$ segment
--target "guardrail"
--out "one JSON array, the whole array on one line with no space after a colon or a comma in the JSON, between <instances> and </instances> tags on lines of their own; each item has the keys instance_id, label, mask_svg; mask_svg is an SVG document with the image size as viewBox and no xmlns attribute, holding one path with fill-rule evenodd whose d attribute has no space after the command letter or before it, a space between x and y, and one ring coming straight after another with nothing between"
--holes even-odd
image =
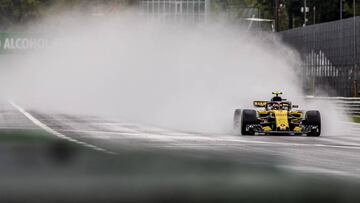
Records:
<instances>
[{"instance_id":1,"label":"guardrail","mask_svg":"<svg viewBox=\"0 0 360 203\"><path fill-rule=\"evenodd\" d=\"M339 109L352 116L360 116L360 97L318 97L308 96L305 98L312 100L317 100L332 101L336 104Z\"/></svg>"}]
</instances>

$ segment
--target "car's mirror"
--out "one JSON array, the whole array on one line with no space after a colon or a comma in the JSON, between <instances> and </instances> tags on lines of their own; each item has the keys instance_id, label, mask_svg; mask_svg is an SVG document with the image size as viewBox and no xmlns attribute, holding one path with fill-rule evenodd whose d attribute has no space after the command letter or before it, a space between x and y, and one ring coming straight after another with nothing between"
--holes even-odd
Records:
<instances>
[{"instance_id":1,"label":"car's mirror","mask_svg":"<svg viewBox=\"0 0 360 203\"><path fill-rule=\"evenodd\" d=\"M299 108L299 105L292 105L292 108Z\"/></svg>"}]
</instances>

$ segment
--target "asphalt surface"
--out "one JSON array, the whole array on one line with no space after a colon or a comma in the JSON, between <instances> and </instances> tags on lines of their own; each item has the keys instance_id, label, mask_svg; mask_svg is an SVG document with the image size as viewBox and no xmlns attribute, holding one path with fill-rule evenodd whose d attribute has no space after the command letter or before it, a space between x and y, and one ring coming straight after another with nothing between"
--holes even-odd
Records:
<instances>
[{"instance_id":1,"label":"asphalt surface","mask_svg":"<svg viewBox=\"0 0 360 203\"><path fill-rule=\"evenodd\" d=\"M135 154L144 154L149 155L139 161L142 169L151 167L155 171L162 171L160 177L166 176L168 168L172 164L171 170L186 171L184 177L177 171L175 176L183 181L192 173L191 184L194 188L194 179L201 177L206 180L204 184L208 185L208 181L222 176L227 185L239 175L233 169L240 171L237 167L231 169L230 164L236 164L246 169L246 175L242 176L252 180L264 176L263 172L271 170L298 175L294 185L299 185L298 181L305 177L309 179L313 177L330 177L335 180L348 180L356 184L360 182L360 125L348 123L344 133L336 136L328 136L324 134L320 137L292 136L240 136L233 133L216 134L195 132L186 132L99 118L84 116L56 114L24 109L16 104L2 104L0 114L0 130L7 130L18 129L32 131L40 130L47 132L47 136L72 144L78 148L86 151L85 158L78 159L85 167L76 166L68 170L59 180L63 180L64 176L69 177L77 177L84 172L84 167L90 176L86 176L87 182L95 170L103 172L101 168L107 168L105 172L114 175L113 171L109 170L110 166L116 168L116 164L109 164L118 158L120 163L136 168L138 167L131 157ZM6 147L0 147L1 153L0 159L2 163L0 171L6 170L6 164L10 167L8 171L18 171L19 163L11 161L12 156L7 156ZM25 185L17 183L8 194L18 197L18 193L14 192L21 185L23 191L33 188L33 184ZM7 179L3 184L21 181L10 177L19 177L6 175ZM175 158L155 159L153 157L173 154ZM186 164L177 164L176 160L180 157L186 160ZM136 178L144 172L131 168L126 169L136 171ZM196 164L188 163L188 159L197 162L200 168L196 168ZM286 187L291 183L291 178L286 177ZM122 177L131 177L135 174L124 173ZM70 151L65 147L60 147L60 155L63 151ZM270 179L279 180L278 176L271 174ZM187 171L188 166L195 167L196 170ZM118 186L104 184L110 188L118 188ZM219 169L216 164L229 167ZM43 177L42 171L34 177ZM54 180L54 174L61 174L57 172L52 173L51 180ZM101 185L101 181L95 179L96 185ZM72 183L73 188L79 188L78 184ZM116 194L116 190L108 189L112 194ZM111 179L110 183L115 184L117 179ZM98 189L87 186L89 191ZM120 184L126 184L129 188L129 180ZM62 198L68 194L58 193ZM93 162L101 157L102 161ZM264 174L269 179L268 172ZM80 194L85 191L76 191ZM294 191L300 191L294 187ZM70 189L70 186L63 186ZM56 166L56 171L60 167ZM143 182L141 187L145 187Z\"/></svg>"},{"instance_id":2,"label":"asphalt surface","mask_svg":"<svg viewBox=\"0 0 360 203\"><path fill-rule=\"evenodd\" d=\"M63 115L48 115L37 112L30 112L34 117L52 129L74 139L88 143L116 154L124 148L135 148L151 150L171 151L190 154L198 153L222 156L236 160L239 154L263 154L270 155L279 162L278 167L282 167L303 172L326 173L344 176L349 176L360 178L360 125L349 125L348 133L336 136L329 136L323 135L318 138L302 136L303 137L283 136L240 136L235 134L207 134L176 131L147 126L103 120L94 118L84 118L75 116Z\"/></svg>"},{"instance_id":3,"label":"asphalt surface","mask_svg":"<svg viewBox=\"0 0 360 203\"><path fill-rule=\"evenodd\" d=\"M219 134L213 134L194 132L186 132L166 129L98 118L72 115L54 114L47 114L43 112L22 110L31 117L30 119L22 112L10 105L4 104L3 109L5 109L0 115L0 128L11 129L40 129L45 127L51 130L48 134L59 133L60 138L80 145L84 147L110 154L116 155L122 153L122 150L127 149L174 152L197 156L196 154L225 157L230 159L236 161L239 154L262 154L269 155L280 163L275 166L308 173L325 173L342 176L348 176L356 178L360 178L360 162L358 161L360 156L360 124L348 123L344 133L336 136L328 136L324 134L319 137L293 136L240 136L235 133Z\"/></svg>"}]
</instances>

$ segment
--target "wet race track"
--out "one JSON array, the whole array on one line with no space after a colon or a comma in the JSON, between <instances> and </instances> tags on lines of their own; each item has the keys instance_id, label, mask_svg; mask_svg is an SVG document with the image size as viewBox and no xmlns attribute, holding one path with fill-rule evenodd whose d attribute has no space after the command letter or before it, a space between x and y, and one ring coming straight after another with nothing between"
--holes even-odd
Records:
<instances>
[{"instance_id":1,"label":"wet race track","mask_svg":"<svg viewBox=\"0 0 360 203\"><path fill-rule=\"evenodd\" d=\"M166 185L178 181L182 182L175 184L186 188L188 184L196 188L191 191L201 190L202 185L220 178L217 183L226 187L237 182L233 177L241 177L253 181L260 177L260 184L278 185L288 189L289 194L294 191L300 191L309 184L314 183L302 182L303 178L311 180L315 177L322 181L327 180L351 180L344 185L353 184L358 184L360 177L360 125L349 123L343 134L336 136L328 136L324 133L321 137L291 136L241 136L233 134L209 134L190 132L185 132L92 117L58 114L48 114L40 111L26 110L15 104L3 104L0 116L0 124L3 131L19 130L30 131L43 131L48 136L56 140L76 146L77 159L73 160L66 171L52 165L43 168L43 163L31 166L41 168L33 171L47 170L54 168L54 172L47 172L54 181L58 176L62 181L64 176L73 180L72 187L79 189L85 181L76 181L79 175L89 181L87 188L95 191L99 185L108 187L110 195L117 199L116 190L121 185L128 187L139 187L132 181L126 181L113 177L142 177L143 182L140 186L147 188L147 184L151 185L158 184L160 188L167 187ZM2 144L2 163L1 170L6 171L13 175L13 169L23 165L17 157L14 161L8 147ZM102 175L99 182L99 174L110 174L113 178L105 182ZM283 182L290 183L297 182L292 187L282 186ZM55 194L63 197L69 190L60 190L65 194L60 192ZM30 158L37 156L38 152L34 153L29 149ZM21 184L24 191L32 187L25 184ZM161 183L157 177L154 184L153 177L161 176ZM60 155L62 150L69 151L67 147L60 148ZM15 170L22 171L30 171L23 168ZM133 170L135 174L124 172ZM50 179L44 178L47 185ZM43 178L43 174L34 176ZM75 194L82 192L75 189ZM7 179L9 183L15 179ZM135 158L139 153L141 158ZM58 187L62 185L55 181ZM63 187L70 188L64 183ZM53 173L59 175L54 178ZM276 175L279 170L281 175ZM188 177L191 183L186 181ZM336 197L341 196L340 192Z\"/></svg>"}]
</instances>

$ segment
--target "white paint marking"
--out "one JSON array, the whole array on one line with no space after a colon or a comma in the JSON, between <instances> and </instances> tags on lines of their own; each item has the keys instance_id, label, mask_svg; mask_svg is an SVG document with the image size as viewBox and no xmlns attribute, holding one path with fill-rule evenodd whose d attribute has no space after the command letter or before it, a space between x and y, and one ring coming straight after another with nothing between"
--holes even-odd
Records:
<instances>
[{"instance_id":1,"label":"white paint marking","mask_svg":"<svg viewBox=\"0 0 360 203\"><path fill-rule=\"evenodd\" d=\"M151 134L149 133L145 134L139 133L117 132L102 131L84 130L64 130L64 131L84 133L102 134L127 136L128 138L150 140L156 140L170 143L175 144L171 142L182 140L180 141L191 141L197 143L201 140L200 144L203 143L208 145L213 143L209 143L209 141L213 141L216 146L217 145L225 145L223 144L232 145L236 145L240 143L252 144L271 145L293 146L314 147L334 148L347 149L360 149L360 145L340 145L318 144L294 143L277 142L259 141L250 140L246 140L240 137L236 137L236 140L231 137L224 138L214 137L206 137L195 135L190 136L178 135L179 136L174 135L170 136L161 134ZM180 146L184 143L174 143ZM195 144L194 146L199 146L199 144ZM225 142L227 143L220 143Z\"/></svg>"},{"instance_id":2,"label":"white paint marking","mask_svg":"<svg viewBox=\"0 0 360 203\"><path fill-rule=\"evenodd\" d=\"M177 135L171 135L171 136L160 133L152 134L155 132L149 132L145 133L126 127L122 127L122 130L126 129L128 132L115 132L103 131L81 130L68 130L68 131L88 133L96 133L120 135L138 139L151 140L155 140L162 141L170 143L181 140L185 141L192 141L198 143L198 141L207 141L205 142L214 141L215 143L222 142L233 142L234 144L239 143L254 144L271 145L294 146L322 147L332 148L351 149L360 149L360 145L339 145L317 144L291 143L277 142L260 141L248 140L237 136L235 140L232 136L230 137L221 137L223 138L215 137L209 137L196 134L185 134L181 133ZM11 105L23 114L36 125L48 132L56 136L81 145L100 151L111 154L117 154L107 150L75 139L62 134L58 132L41 122L37 119L27 112L21 107L12 102L10 102Z\"/></svg>"},{"instance_id":3,"label":"white paint marking","mask_svg":"<svg viewBox=\"0 0 360 203\"><path fill-rule=\"evenodd\" d=\"M278 165L277 167L284 169L290 170L307 173L313 173L324 174L324 173L332 175L337 175L351 177L360 178L358 174L354 173L350 173L348 172L335 170L322 168L314 167L298 166L294 166Z\"/></svg>"},{"instance_id":4,"label":"white paint marking","mask_svg":"<svg viewBox=\"0 0 360 203\"><path fill-rule=\"evenodd\" d=\"M9 102L12 106L20 112L26 117L33 122L33 123L41 128L47 132L56 136L63 139L67 140L71 142L76 143L89 148L99 151L109 154L117 154L114 152L110 151L85 142L74 139L56 131L49 127L48 126L37 119L29 113L24 110L23 108L12 102Z\"/></svg>"}]
</instances>

